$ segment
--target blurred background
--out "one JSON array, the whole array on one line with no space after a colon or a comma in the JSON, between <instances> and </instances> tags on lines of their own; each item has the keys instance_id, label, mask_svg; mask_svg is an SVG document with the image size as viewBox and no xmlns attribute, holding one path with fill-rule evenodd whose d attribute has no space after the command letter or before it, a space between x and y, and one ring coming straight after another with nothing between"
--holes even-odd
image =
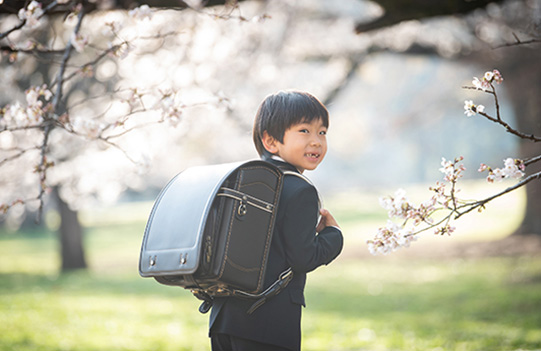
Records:
<instances>
[{"instance_id":1,"label":"blurred background","mask_svg":"<svg viewBox=\"0 0 541 351\"><path fill-rule=\"evenodd\" d=\"M366 243L388 219L378 200L402 187L416 204L430 197L429 187L442 180L440 160L464 156L465 178L460 181L463 199L480 199L502 191L515 182L489 184L477 170L482 162L498 169L506 157L527 158L540 155L540 145L520 139L482 117L464 115L464 99L484 105L489 115L497 114L492 94L464 88L487 71L499 69L505 80L497 89L500 116L513 128L540 136L541 51L540 46L541 1L485 1L433 3L419 0L266 1L250 0L218 4L214 1L83 2L85 14L79 31L88 38L85 48L73 52L67 64L61 62L61 55L78 23L70 13L76 2L58 6L34 26L3 35L19 24L22 2L0 0L1 88L0 105L7 108L25 100L26 88L57 83L61 67L66 68L63 95L54 113L69 119L48 134L47 158L55 164L46 170L47 191L40 216L40 200L13 206L0 218L0 349L9 350L209 350L205 317L197 312L198 302L185 290L162 286L137 274L140 243L154 199L170 178L188 167L258 158L251 139L252 122L259 104L268 94L287 89L307 90L325 103L330 112L329 151L320 168L307 174L319 187L326 207L337 217L346 237L345 251L336 262L311 274L307 291L308 305L303 322L304 350L541 350L541 190L537 180L489 203L485 212L469 214L455 223L457 230L451 237L435 237L427 231L412 247L382 258L368 255ZM35 169L42 155L43 127L10 129L5 114L0 123L0 205L37 197L42 172ZM129 11L147 2L151 13L144 17ZM539 171L535 164L527 169L527 175Z\"/></svg>"}]
</instances>

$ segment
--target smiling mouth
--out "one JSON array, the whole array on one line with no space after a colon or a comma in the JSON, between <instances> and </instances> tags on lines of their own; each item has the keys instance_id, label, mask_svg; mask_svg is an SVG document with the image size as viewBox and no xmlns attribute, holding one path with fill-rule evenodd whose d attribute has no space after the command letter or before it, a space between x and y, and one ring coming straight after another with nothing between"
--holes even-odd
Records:
<instances>
[{"instance_id":1,"label":"smiling mouth","mask_svg":"<svg viewBox=\"0 0 541 351\"><path fill-rule=\"evenodd\" d=\"M312 153L308 153L305 155L311 158L316 158L316 159L320 157L320 154Z\"/></svg>"}]
</instances>

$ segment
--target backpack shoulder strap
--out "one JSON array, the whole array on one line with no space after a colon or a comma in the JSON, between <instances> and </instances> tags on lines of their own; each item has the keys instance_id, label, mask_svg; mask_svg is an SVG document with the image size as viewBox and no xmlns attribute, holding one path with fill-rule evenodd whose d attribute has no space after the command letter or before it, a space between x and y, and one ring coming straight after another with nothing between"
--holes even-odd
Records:
<instances>
[{"instance_id":1,"label":"backpack shoulder strap","mask_svg":"<svg viewBox=\"0 0 541 351\"><path fill-rule=\"evenodd\" d=\"M305 176L300 173L292 171L286 170L282 170L283 174L286 175L295 176L304 180L309 184L313 186L316 191L318 199L318 213L320 208L322 208L322 204L320 195L317 189L313 183L309 178ZM319 212L318 214L318 220L319 218Z\"/></svg>"}]
</instances>

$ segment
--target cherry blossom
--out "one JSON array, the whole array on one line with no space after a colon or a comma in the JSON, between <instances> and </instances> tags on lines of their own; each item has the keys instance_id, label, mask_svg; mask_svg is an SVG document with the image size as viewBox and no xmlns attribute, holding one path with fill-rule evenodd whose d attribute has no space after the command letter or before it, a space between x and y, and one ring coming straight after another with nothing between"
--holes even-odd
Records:
<instances>
[{"instance_id":1,"label":"cherry blossom","mask_svg":"<svg viewBox=\"0 0 541 351\"><path fill-rule=\"evenodd\" d=\"M46 85L39 87L31 87L25 91L26 106L21 105L18 101L0 110L0 116L3 115L3 117L0 121L0 126L4 127L12 126L18 128L33 126L38 125L45 119L43 117L47 112L49 105L44 106L44 102L50 101L52 94Z\"/></svg>"},{"instance_id":2,"label":"cherry blossom","mask_svg":"<svg viewBox=\"0 0 541 351\"><path fill-rule=\"evenodd\" d=\"M407 198L406 193L403 189L397 190L394 195L379 199L381 206L388 211L389 219L386 226L379 228L374 238L367 241L369 251L373 254L387 254L403 247L409 247L410 243L417 239L416 235L427 229L434 228L434 233L440 235L446 234L450 235L455 229L449 222L451 214L455 212L459 202L455 197L460 190L456 186L457 181L461 178L465 168L461 162L465 159L461 156L451 161L442 158L440 171L445 175L444 180L452 185L448 192L444 183L437 182L435 187L428 188L434 193L429 199L424 201L418 206L413 203ZM439 210L444 210L450 212L448 216L436 223L432 215ZM391 220L393 218L404 220L399 226ZM423 224L427 228L422 228Z\"/></svg>"},{"instance_id":3,"label":"cherry blossom","mask_svg":"<svg viewBox=\"0 0 541 351\"><path fill-rule=\"evenodd\" d=\"M449 161L442 157L442 163L441 161L442 168L438 169L445 174L445 180L449 182L455 182L462 177L463 170L465 172L465 168L461 163L459 166L459 162L463 161L464 158L461 156L453 160L455 161Z\"/></svg>"},{"instance_id":4,"label":"cherry blossom","mask_svg":"<svg viewBox=\"0 0 541 351\"><path fill-rule=\"evenodd\" d=\"M378 229L378 231L374 239L367 241L369 252L374 255L381 254L385 255L389 253L393 252L402 247L409 247L411 242L417 240L417 237L409 231L405 230L389 220L386 226Z\"/></svg>"},{"instance_id":5,"label":"cherry blossom","mask_svg":"<svg viewBox=\"0 0 541 351\"><path fill-rule=\"evenodd\" d=\"M496 84L501 84L503 82L503 78L500 72L496 69L495 68L492 72L493 74L492 78L494 82L498 83Z\"/></svg>"},{"instance_id":6,"label":"cherry blossom","mask_svg":"<svg viewBox=\"0 0 541 351\"><path fill-rule=\"evenodd\" d=\"M472 100L465 100L464 103L464 112L466 115L466 116L470 117L480 112L484 112L485 107L482 105L475 105Z\"/></svg>"},{"instance_id":7,"label":"cherry blossom","mask_svg":"<svg viewBox=\"0 0 541 351\"><path fill-rule=\"evenodd\" d=\"M72 125L76 133L77 133L91 139L96 139L101 136L101 134L104 129L104 125L94 120L85 118L76 118L72 123Z\"/></svg>"},{"instance_id":8,"label":"cherry blossom","mask_svg":"<svg viewBox=\"0 0 541 351\"><path fill-rule=\"evenodd\" d=\"M83 52L85 47L88 43L88 36L78 33L72 33L71 38L71 42L73 46L77 52Z\"/></svg>"},{"instance_id":9,"label":"cherry blossom","mask_svg":"<svg viewBox=\"0 0 541 351\"><path fill-rule=\"evenodd\" d=\"M134 111L141 103L143 94L139 92L137 88L131 88L130 91L129 97L126 99L122 101L126 102L129 105L130 109L130 111Z\"/></svg>"},{"instance_id":10,"label":"cherry blossom","mask_svg":"<svg viewBox=\"0 0 541 351\"><path fill-rule=\"evenodd\" d=\"M164 120L172 126L174 127L177 126L181 119L183 113L182 109L184 105L175 102L175 92L169 92L163 93L162 91L162 97L155 107L156 109L160 109Z\"/></svg>"},{"instance_id":11,"label":"cherry blossom","mask_svg":"<svg viewBox=\"0 0 541 351\"><path fill-rule=\"evenodd\" d=\"M129 16L130 16L138 20L150 20L152 16L152 12L150 8L147 4L145 4L133 9L129 11Z\"/></svg>"},{"instance_id":12,"label":"cherry blossom","mask_svg":"<svg viewBox=\"0 0 541 351\"><path fill-rule=\"evenodd\" d=\"M410 208L409 200L407 199L405 190L399 188L395 193L394 197L388 196L390 197L379 198L380 204L384 209L388 211L390 217L407 218L407 213Z\"/></svg>"},{"instance_id":13,"label":"cherry blossom","mask_svg":"<svg viewBox=\"0 0 541 351\"><path fill-rule=\"evenodd\" d=\"M25 20L26 22L25 24L30 28L34 28L38 26L40 19L44 12L42 8L42 4L37 1L33 0L27 7L22 9L18 11L18 16L20 20Z\"/></svg>"},{"instance_id":14,"label":"cherry blossom","mask_svg":"<svg viewBox=\"0 0 541 351\"><path fill-rule=\"evenodd\" d=\"M105 27L102 31L102 34L105 35L109 35L111 34L116 35L122 28L122 24L116 21L105 22Z\"/></svg>"},{"instance_id":15,"label":"cherry blossom","mask_svg":"<svg viewBox=\"0 0 541 351\"><path fill-rule=\"evenodd\" d=\"M506 178L512 178L516 179L520 178L524 176L524 172L525 167L523 161L518 159L508 158L504 160L504 168L500 168L492 169L488 166L484 164L480 164L479 172L488 171L487 181L491 183L495 182L499 182Z\"/></svg>"},{"instance_id":16,"label":"cherry blossom","mask_svg":"<svg viewBox=\"0 0 541 351\"><path fill-rule=\"evenodd\" d=\"M373 254L386 254L402 247L407 247L411 240L407 239L432 228L434 235L450 235L457 229L449 223L476 209L480 211L485 208L486 204L496 198L527 184L530 180L539 179L541 172L530 175L516 184L496 194L481 200L465 200L458 198L459 189L457 184L466 168L462 165L463 157L458 157L451 161L442 158L440 171L444 174L444 183L437 181L436 186L428 188L433 192L432 197L417 206L412 203L406 198L404 189L397 191L394 197L387 197L380 200L380 204L388 211L389 218L398 218L404 220L400 226L388 220L387 226L380 228L373 239L367 241L369 251ZM499 84L503 82L503 78L499 70L486 71L481 80L474 76L473 84L476 89L487 91L494 97L497 118L484 113L484 106L474 104L472 100L467 100L463 103L466 116L472 116L479 113L487 119L503 126L508 131L524 139L530 139L534 141L541 141L538 137L520 132L514 129L501 118L496 90L493 83ZM491 183L508 178L518 179L524 177L526 165L541 161L541 155L527 160L508 158L504 159L504 167L494 169L483 163L479 166L478 172L488 171L487 181ZM436 212L443 212L444 216L432 217Z\"/></svg>"},{"instance_id":17,"label":"cherry blossom","mask_svg":"<svg viewBox=\"0 0 541 351\"><path fill-rule=\"evenodd\" d=\"M117 45L113 45L113 44L109 42L108 44L109 48L109 55L112 57L120 59L124 59L128 55L130 51L133 47L132 45L128 45L128 43L124 43Z\"/></svg>"},{"instance_id":18,"label":"cherry blossom","mask_svg":"<svg viewBox=\"0 0 541 351\"><path fill-rule=\"evenodd\" d=\"M476 77L472 80L472 83L477 89L485 91L491 88L493 82L499 84L503 82L503 78L500 72L496 69L492 70L494 71L486 71L482 79L480 79Z\"/></svg>"}]
</instances>

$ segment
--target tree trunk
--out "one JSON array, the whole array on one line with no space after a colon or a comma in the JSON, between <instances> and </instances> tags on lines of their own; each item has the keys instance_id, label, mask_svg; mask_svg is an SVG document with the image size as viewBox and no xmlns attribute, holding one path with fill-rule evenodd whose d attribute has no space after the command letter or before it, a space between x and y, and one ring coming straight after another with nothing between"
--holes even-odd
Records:
<instances>
[{"instance_id":1,"label":"tree trunk","mask_svg":"<svg viewBox=\"0 0 541 351\"><path fill-rule=\"evenodd\" d=\"M59 213L61 218L61 222L59 230L59 236L61 252L61 268L63 272L78 269L83 269L87 268L84 251L83 240L83 230L78 218L78 212L70 209L68 205L60 196L58 187L55 187L53 191L56 199Z\"/></svg>"},{"instance_id":2,"label":"tree trunk","mask_svg":"<svg viewBox=\"0 0 541 351\"><path fill-rule=\"evenodd\" d=\"M516 117L516 124L519 131L541 137L541 104L539 100L541 93L541 53L539 47L528 48L522 47L504 49L507 57L501 68L507 93L513 102L513 107ZM516 234L532 234L541 235L541 179L531 181L526 187L526 193L527 199L525 216ZM528 140L520 140L520 158L527 159L541 154L541 143ZM527 175L541 171L541 161L527 167L526 171Z\"/></svg>"}]
</instances>

